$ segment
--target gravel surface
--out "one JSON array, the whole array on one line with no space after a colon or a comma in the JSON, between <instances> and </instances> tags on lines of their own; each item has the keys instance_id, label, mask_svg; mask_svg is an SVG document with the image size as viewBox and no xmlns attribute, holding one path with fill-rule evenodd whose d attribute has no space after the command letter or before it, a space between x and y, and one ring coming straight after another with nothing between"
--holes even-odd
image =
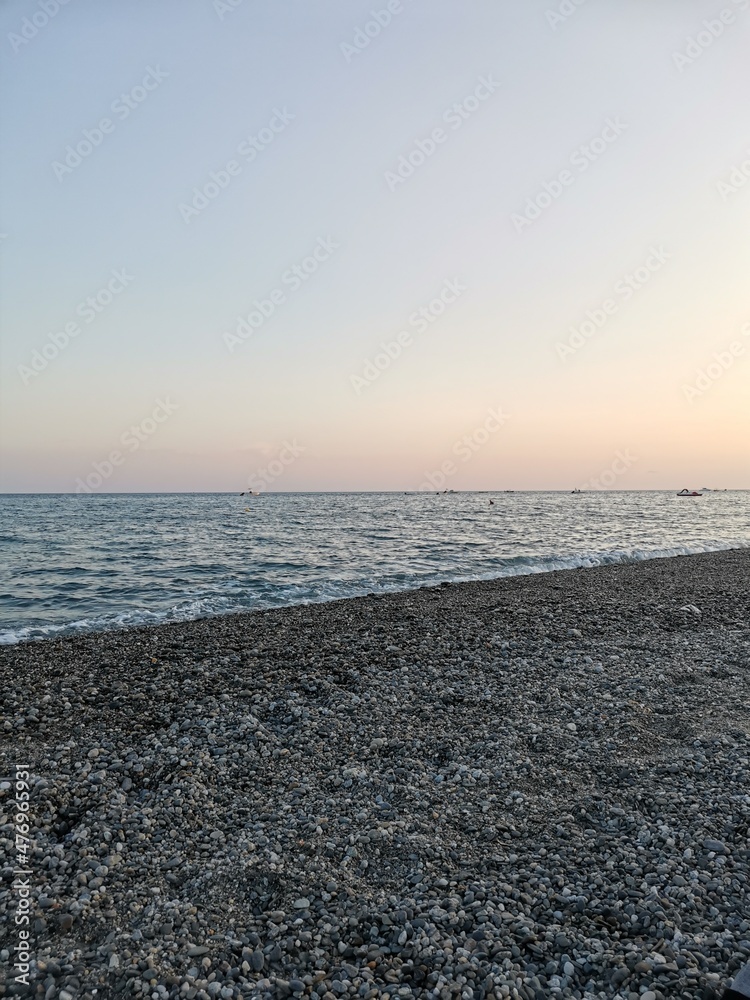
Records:
<instances>
[{"instance_id":1,"label":"gravel surface","mask_svg":"<svg viewBox=\"0 0 750 1000\"><path fill-rule=\"evenodd\" d=\"M712 998L750 957L750 737L750 549L460 585L6 647L0 654L3 724L0 740L0 978L0 996L21 993L62 1000L101 997L391 997L647 1000ZM13 981L19 890L14 884L15 764L31 765L30 989Z\"/></svg>"}]
</instances>

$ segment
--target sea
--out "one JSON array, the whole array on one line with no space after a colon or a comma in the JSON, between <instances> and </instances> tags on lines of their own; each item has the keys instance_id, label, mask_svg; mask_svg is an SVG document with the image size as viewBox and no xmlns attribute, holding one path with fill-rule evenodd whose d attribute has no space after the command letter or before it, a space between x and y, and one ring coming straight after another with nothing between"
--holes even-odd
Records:
<instances>
[{"instance_id":1,"label":"sea","mask_svg":"<svg viewBox=\"0 0 750 1000\"><path fill-rule=\"evenodd\" d=\"M123 627L181 621L251 610L403 590L449 582L478 580L750 546L750 491L707 492L696 498L678 498L674 492L599 492L313 493L268 493L248 498L233 494L59 494L0 496L0 643L7 644Z\"/></svg>"}]
</instances>

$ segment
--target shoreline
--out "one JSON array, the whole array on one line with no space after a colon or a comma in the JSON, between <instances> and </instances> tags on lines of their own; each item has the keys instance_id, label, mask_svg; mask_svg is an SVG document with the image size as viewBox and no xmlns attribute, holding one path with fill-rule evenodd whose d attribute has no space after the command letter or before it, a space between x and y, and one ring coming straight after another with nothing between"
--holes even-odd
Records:
<instances>
[{"instance_id":1,"label":"shoreline","mask_svg":"<svg viewBox=\"0 0 750 1000\"><path fill-rule=\"evenodd\" d=\"M0 736L3 776L19 761L30 765L34 918L30 926L33 977L53 996L223 997L484 997L632 999L649 989L656 998L701 999L720 989L750 956L748 830L750 773L750 548L575 569L559 570L5 645L0 651L6 725ZM0 950L14 947L13 893L0 897ZM7 815L13 788L0 786L0 810Z\"/></svg>"},{"instance_id":2,"label":"shoreline","mask_svg":"<svg viewBox=\"0 0 750 1000\"><path fill-rule=\"evenodd\" d=\"M135 630L187 625L192 622L239 617L292 608L333 604L343 601L412 594L441 587L490 584L504 580L561 572L573 572L583 569L596 569L717 553L750 550L750 545L728 544L724 546L685 552L669 548L635 556L630 553L621 559L622 552L615 551L577 556L552 556L533 566L520 565L504 575L492 575L460 579L432 584L425 584L325 599L307 600L267 607L237 609L190 618L165 619L161 621L120 624L109 623L70 632L62 632L76 624L71 622L61 625L19 625L0 629L0 649L23 644L82 638L91 635L128 632ZM27 629L45 629L60 628L59 634L24 637L10 642L3 639L6 634L22 632ZM590 564L590 559L609 560ZM133 614L132 610L117 614ZM567 562L575 565L560 565Z\"/></svg>"}]
</instances>

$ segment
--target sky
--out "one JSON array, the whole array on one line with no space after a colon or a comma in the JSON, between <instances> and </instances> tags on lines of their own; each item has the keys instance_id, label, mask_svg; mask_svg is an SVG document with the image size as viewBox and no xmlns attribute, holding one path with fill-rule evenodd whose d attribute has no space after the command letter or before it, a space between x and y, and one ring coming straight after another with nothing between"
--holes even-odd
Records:
<instances>
[{"instance_id":1,"label":"sky","mask_svg":"<svg viewBox=\"0 0 750 1000\"><path fill-rule=\"evenodd\" d=\"M136 0L5 0L0 10L0 206L1 490L5 492L494 489L750 487L750 118L747 101L750 0L662 0L657 4L624 4L619 0L452 0Z\"/></svg>"}]
</instances>

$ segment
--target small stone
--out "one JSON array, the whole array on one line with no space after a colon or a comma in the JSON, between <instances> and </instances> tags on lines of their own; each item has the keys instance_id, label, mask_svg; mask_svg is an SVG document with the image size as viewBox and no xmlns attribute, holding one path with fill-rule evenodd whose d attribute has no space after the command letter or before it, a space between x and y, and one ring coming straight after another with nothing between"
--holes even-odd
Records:
<instances>
[{"instance_id":1,"label":"small stone","mask_svg":"<svg viewBox=\"0 0 750 1000\"><path fill-rule=\"evenodd\" d=\"M299 910L308 909L310 906L310 900L305 897L301 897L294 901L294 908Z\"/></svg>"},{"instance_id":2,"label":"small stone","mask_svg":"<svg viewBox=\"0 0 750 1000\"><path fill-rule=\"evenodd\" d=\"M187 955L191 958L198 957L205 955L209 952L209 948L205 946L193 946L189 948Z\"/></svg>"},{"instance_id":3,"label":"small stone","mask_svg":"<svg viewBox=\"0 0 750 1000\"><path fill-rule=\"evenodd\" d=\"M726 853L726 846L721 842L714 839L708 838L703 840L703 847L708 851L718 853Z\"/></svg>"}]
</instances>

